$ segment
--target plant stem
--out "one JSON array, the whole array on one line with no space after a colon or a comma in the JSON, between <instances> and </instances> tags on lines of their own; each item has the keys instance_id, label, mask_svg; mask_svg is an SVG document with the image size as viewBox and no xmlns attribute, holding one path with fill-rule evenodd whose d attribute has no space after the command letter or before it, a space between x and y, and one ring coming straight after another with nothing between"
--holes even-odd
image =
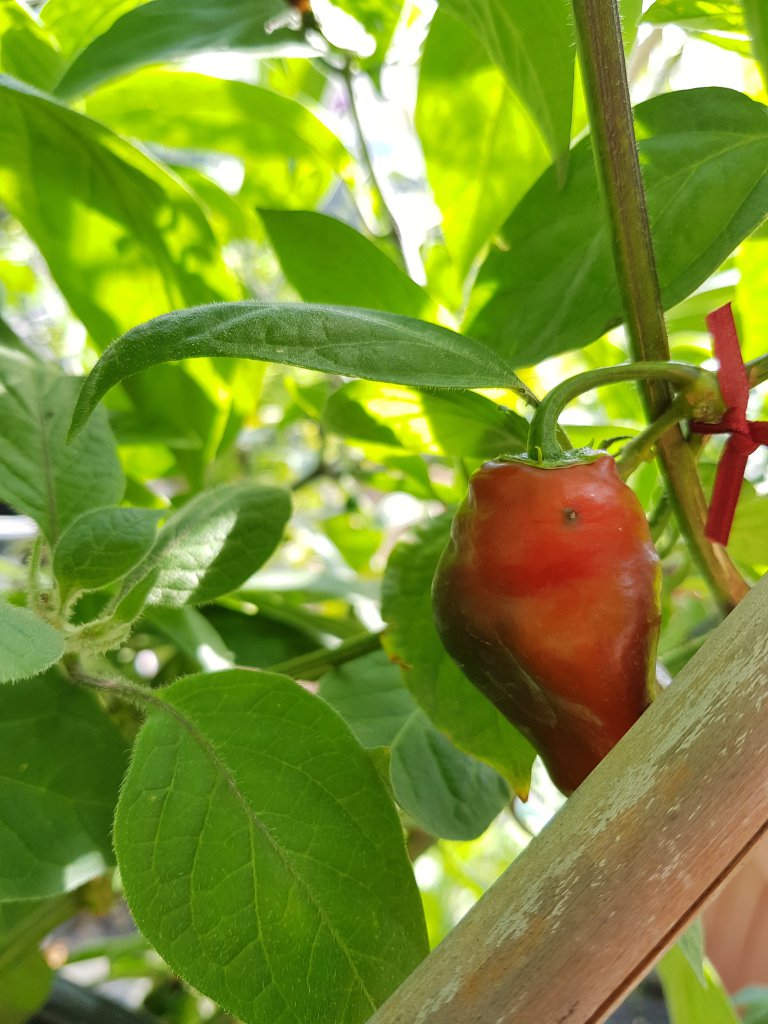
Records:
<instances>
[{"instance_id":1,"label":"plant stem","mask_svg":"<svg viewBox=\"0 0 768 1024\"><path fill-rule=\"evenodd\" d=\"M746 367L750 387L754 387L768 379L768 355L764 355L747 362Z\"/></svg>"},{"instance_id":2,"label":"plant stem","mask_svg":"<svg viewBox=\"0 0 768 1024\"><path fill-rule=\"evenodd\" d=\"M115 678L96 678L82 671L75 656L69 655L64 657L64 666L70 679L73 683L113 695L144 710L150 707L175 715L175 711L168 703L146 687L135 684L129 681Z\"/></svg>"},{"instance_id":3,"label":"plant stem","mask_svg":"<svg viewBox=\"0 0 768 1024\"><path fill-rule=\"evenodd\" d=\"M406 262L403 241L398 226L385 198L375 170L366 135L363 128L355 94L354 81L355 77L352 69L350 60L346 59L338 72L344 85L348 108L354 126L362 162L368 176L370 186L375 194L388 223L388 235L396 246L403 266Z\"/></svg>"},{"instance_id":4,"label":"plant stem","mask_svg":"<svg viewBox=\"0 0 768 1024\"><path fill-rule=\"evenodd\" d=\"M634 130L617 0L572 0L576 34L588 111L597 176L607 212L630 345L635 359L668 360L669 349ZM727 611L749 590L723 549L716 550L704 535L706 505L694 460L677 425L658 438L658 450L671 500L683 534L717 600ZM642 392L649 418L654 421L664 412L670 400L669 388L664 382L648 382Z\"/></svg>"},{"instance_id":5,"label":"plant stem","mask_svg":"<svg viewBox=\"0 0 768 1024\"><path fill-rule=\"evenodd\" d=\"M648 523L652 539L656 545L664 532L669 522L672 515L672 511L668 493L665 491L659 500L648 516Z\"/></svg>"},{"instance_id":6,"label":"plant stem","mask_svg":"<svg viewBox=\"0 0 768 1024\"><path fill-rule=\"evenodd\" d=\"M572 0L577 39L598 179L611 228L617 275L622 296L630 338L638 348L636 359L669 359L669 350L639 162L637 154L617 0ZM661 383L648 388L652 406L663 406L669 398L669 390ZM657 416L663 409L654 407Z\"/></svg>"},{"instance_id":7,"label":"plant stem","mask_svg":"<svg viewBox=\"0 0 768 1024\"><path fill-rule=\"evenodd\" d=\"M565 454L557 438L557 426L559 417L567 404L580 395L597 387L613 383L640 380L649 380L667 382L682 390L696 389L697 395L686 403L689 416L698 403L700 394L704 405L714 405L717 410L717 419L723 412L716 376L697 367L686 364L666 361L632 363L586 371L567 379L550 391L537 407L530 425L528 448L530 458L536 461L558 461Z\"/></svg>"},{"instance_id":8,"label":"plant stem","mask_svg":"<svg viewBox=\"0 0 768 1024\"><path fill-rule=\"evenodd\" d=\"M349 638L333 649L322 648L285 661L270 667L269 671L304 680L316 680L329 669L379 650L381 646L381 633L364 633L357 636Z\"/></svg>"},{"instance_id":9,"label":"plant stem","mask_svg":"<svg viewBox=\"0 0 768 1024\"><path fill-rule=\"evenodd\" d=\"M626 481L634 470L643 462L652 457L652 449L659 439L668 429L690 416L691 407L684 395L678 395L669 407L641 433L631 440L624 446L616 460L617 470L621 479Z\"/></svg>"},{"instance_id":10,"label":"plant stem","mask_svg":"<svg viewBox=\"0 0 768 1024\"><path fill-rule=\"evenodd\" d=\"M41 532L35 538L29 560L27 580L28 580L28 594L29 604L32 609L38 611L39 599L41 591L40 582L40 568L44 541Z\"/></svg>"}]
</instances>

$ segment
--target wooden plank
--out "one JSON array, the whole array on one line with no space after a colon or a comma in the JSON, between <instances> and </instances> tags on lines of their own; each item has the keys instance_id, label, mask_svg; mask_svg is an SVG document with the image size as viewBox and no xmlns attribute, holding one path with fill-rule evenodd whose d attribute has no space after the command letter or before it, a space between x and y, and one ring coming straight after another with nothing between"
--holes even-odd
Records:
<instances>
[{"instance_id":1,"label":"wooden plank","mask_svg":"<svg viewBox=\"0 0 768 1024\"><path fill-rule=\"evenodd\" d=\"M644 975L768 828L768 577L764 578L711 636L679 676L569 800L567 804L461 922L371 1018L374 1024L599 1024Z\"/></svg>"}]
</instances>

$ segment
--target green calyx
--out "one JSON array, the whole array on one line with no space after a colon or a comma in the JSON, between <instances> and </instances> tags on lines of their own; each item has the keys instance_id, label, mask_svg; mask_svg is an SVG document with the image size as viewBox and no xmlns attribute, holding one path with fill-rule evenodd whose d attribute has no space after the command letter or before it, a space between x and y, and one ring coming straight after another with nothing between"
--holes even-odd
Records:
<instances>
[{"instance_id":1,"label":"green calyx","mask_svg":"<svg viewBox=\"0 0 768 1024\"><path fill-rule=\"evenodd\" d=\"M516 455L504 455L495 460L502 462L516 462L542 470L555 470L568 468L579 465L590 464L611 453L602 450L583 447L584 448L565 450L561 449L561 454L555 458L545 458L544 454L539 447L534 454L528 453Z\"/></svg>"}]
</instances>

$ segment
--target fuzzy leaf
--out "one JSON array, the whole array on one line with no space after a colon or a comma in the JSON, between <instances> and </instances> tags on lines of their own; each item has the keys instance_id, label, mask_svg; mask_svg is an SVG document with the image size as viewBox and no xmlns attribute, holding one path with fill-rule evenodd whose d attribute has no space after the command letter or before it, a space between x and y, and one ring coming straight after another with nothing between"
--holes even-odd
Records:
<instances>
[{"instance_id":1,"label":"fuzzy leaf","mask_svg":"<svg viewBox=\"0 0 768 1024\"><path fill-rule=\"evenodd\" d=\"M169 710L153 712L140 733L114 823L116 848L127 899L139 926L173 970L247 1024L312 1024L323 1019L339 1024L362 1024L426 953L424 921L397 814L371 760L333 710L283 675L237 669L182 679L162 692Z\"/></svg>"},{"instance_id":2,"label":"fuzzy leaf","mask_svg":"<svg viewBox=\"0 0 768 1024\"><path fill-rule=\"evenodd\" d=\"M54 574L65 592L72 593L81 590L97 590L121 578L138 564L148 553L154 544L157 533L156 527L160 512L148 508L100 508L84 514L74 521L64 533L55 549L53 565Z\"/></svg>"},{"instance_id":3,"label":"fuzzy leaf","mask_svg":"<svg viewBox=\"0 0 768 1024\"><path fill-rule=\"evenodd\" d=\"M291 511L290 496L282 490L245 483L235 483L206 491L194 498L168 519L158 536L155 546L147 557L127 579L123 590L124 596L151 571L158 574L148 598L148 604L176 607L186 604L203 604L231 591L244 582L267 560L280 541Z\"/></svg>"},{"instance_id":4,"label":"fuzzy leaf","mask_svg":"<svg viewBox=\"0 0 768 1024\"><path fill-rule=\"evenodd\" d=\"M85 382L72 422L71 437L79 432L104 394L123 379L162 362L215 355L263 360L363 378L435 388L523 387L501 358L482 345L442 327L395 314L348 307L290 303L237 302L205 306L169 313L131 330L111 345Z\"/></svg>"},{"instance_id":5,"label":"fuzzy leaf","mask_svg":"<svg viewBox=\"0 0 768 1024\"><path fill-rule=\"evenodd\" d=\"M44 671L64 655L64 640L62 634L30 611L16 606L0 598L0 683L30 678Z\"/></svg>"}]
</instances>

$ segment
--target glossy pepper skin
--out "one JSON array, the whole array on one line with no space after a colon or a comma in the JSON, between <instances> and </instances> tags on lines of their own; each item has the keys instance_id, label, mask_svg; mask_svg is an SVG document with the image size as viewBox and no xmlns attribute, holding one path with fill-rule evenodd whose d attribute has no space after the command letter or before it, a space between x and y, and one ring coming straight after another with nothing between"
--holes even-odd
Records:
<instances>
[{"instance_id":1,"label":"glossy pepper skin","mask_svg":"<svg viewBox=\"0 0 768 1024\"><path fill-rule=\"evenodd\" d=\"M659 590L660 566L642 508L633 492L620 480L612 457L593 451L594 459L545 469L526 460L502 459L486 463L472 476L467 497L456 514L449 543L438 566L433 585L433 608L443 645L471 681L527 736L543 759L554 782L566 795L574 790L645 710L655 692L655 657L660 620Z\"/></svg>"}]
</instances>

